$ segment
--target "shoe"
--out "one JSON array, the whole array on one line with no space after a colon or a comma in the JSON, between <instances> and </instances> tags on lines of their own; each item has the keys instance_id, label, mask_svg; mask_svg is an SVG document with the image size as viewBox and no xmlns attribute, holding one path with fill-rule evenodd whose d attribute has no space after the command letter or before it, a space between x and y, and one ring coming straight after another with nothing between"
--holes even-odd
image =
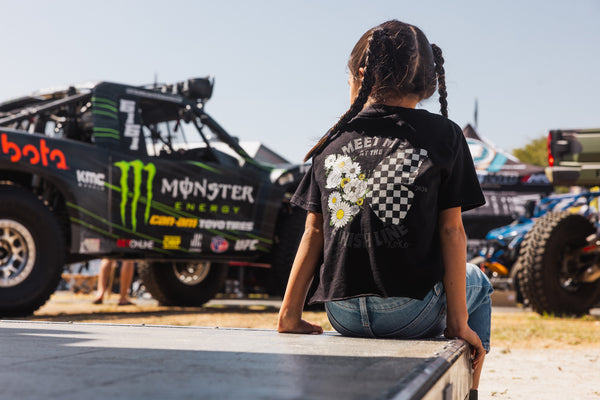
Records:
<instances>
[{"instance_id":1,"label":"shoe","mask_svg":"<svg viewBox=\"0 0 600 400\"><path fill-rule=\"evenodd\" d=\"M96 299L91 303L97 305L99 304L102 304L103 303L103 299L101 298L97 299Z\"/></svg>"},{"instance_id":2,"label":"shoe","mask_svg":"<svg viewBox=\"0 0 600 400\"><path fill-rule=\"evenodd\" d=\"M478 400L478 391L476 390L470 390L468 399L471 400Z\"/></svg>"},{"instance_id":3,"label":"shoe","mask_svg":"<svg viewBox=\"0 0 600 400\"><path fill-rule=\"evenodd\" d=\"M135 305L136 305L135 303L128 301L122 303L120 302L117 304L120 306Z\"/></svg>"}]
</instances>

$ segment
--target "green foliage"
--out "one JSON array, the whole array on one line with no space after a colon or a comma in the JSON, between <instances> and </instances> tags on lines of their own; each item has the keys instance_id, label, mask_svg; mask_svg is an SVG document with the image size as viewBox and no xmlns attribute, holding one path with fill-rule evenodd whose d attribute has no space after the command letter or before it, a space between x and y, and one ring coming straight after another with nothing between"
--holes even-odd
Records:
<instances>
[{"instance_id":1,"label":"green foliage","mask_svg":"<svg viewBox=\"0 0 600 400\"><path fill-rule=\"evenodd\" d=\"M548 166L547 155L547 141L546 137L540 137L542 138L535 139L531 141L522 148L517 148L512 151L513 155L521 161L525 163L542 166Z\"/></svg>"}]
</instances>

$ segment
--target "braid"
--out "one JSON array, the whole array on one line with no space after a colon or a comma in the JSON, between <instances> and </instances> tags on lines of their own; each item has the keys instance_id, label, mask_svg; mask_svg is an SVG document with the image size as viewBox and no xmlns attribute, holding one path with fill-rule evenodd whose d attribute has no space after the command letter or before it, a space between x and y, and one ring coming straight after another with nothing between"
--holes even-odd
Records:
<instances>
[{"instance_id":1,"label":"braid","mask_svg":"<svg viewBox=\"0 0 600 400\"><path fill-rule=\"evenodd\" d=\"M376 29L370 37L365 59L364 75L358 95L348 110L330 130L319 141L306 155L304 161L306 161L315 155L338 133L362 110L370 95L375 82L376 76L377 62L381 52L377 50L385 33L383 29Z\"/></svg>"},{"instance_id":2,"label":"braid","mask_svg":"<svg viewBox=\"0 0 600 400\"><path fill-rule=\"evenodd\" d=\"M349 109L331 129L331 134L337 133L355 116L361 111L367 101L372 89L374 81L374 78L371 67L365 67L363 80L357 96ZM367 66L371 57L373 59L371 49L367 50L366 63Z\"/></svg>"},{"instance_id":3,"label":"braid","mask_svg":"<svg viewBox=\"0 0 600 400\"><path fill-rule=\"evenodd\" d=\"M442 55L442 50L436 44L431 44L432 51L434 56L435 68L438 82L438 86L439 100L441 107L441 113L444 117L448 117L448 110L447 93L445 80L444 59Z\"/></svg>"}]
</instances>

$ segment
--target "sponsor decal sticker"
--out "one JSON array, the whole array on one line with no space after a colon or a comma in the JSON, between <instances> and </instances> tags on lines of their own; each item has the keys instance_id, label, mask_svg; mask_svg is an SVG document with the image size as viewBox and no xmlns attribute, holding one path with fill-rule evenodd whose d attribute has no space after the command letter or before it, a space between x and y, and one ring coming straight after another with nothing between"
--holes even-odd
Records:
<instances>
[{"instance_id":1,"label":"sponsor decal sticker","mask_svg":"<svg viewBox=\"0 0 600 400\"><path fill-rule=\"evenodd\" d=\"M52 162L57 169L65 170L69 169L66 163L66 159L64 153L58 149L52 149L47 146L45 139L40 139L37 147L32 144L28 144L21 147L15 143L8 140L8 135L3 132L0 136L0 151L4 154L10 157L10 162L19 162L23 158L32 165L36 165L40 164L45 167L49 166Z\"/></svg>"},{"instance_id":2,"label":"sponsor decal sticker","mask_svg":"<svg viewBox=\"0 0 600 400\"><path fill-rule=\"evenodd\" d=\"M179 211L206 213L234 214L238 214L240 210L240 206L233 206L226 204L200 203L178 202L174 202L174 208Z\"/></svg>"},{"instance_id":3,"label":"sponsor decal sticker","mask_svg":"<svg viewBox=\"0 0 600 400\"><path fill-rule=\"evenodd\" d=\"M239 185L214 182L209 182L206 178L199 181L190 180L189 176L182 179L172 179L162 178L161 194L170 193L173 198L180 197L187 201L188 196L196 198L205 198L210 201L217 199L238 201L253 204L254 200L253 193L254 187L247 185Z\"/></svg>"},{"instance_id":4,"label":"sponsor decal sticker","mask_svg":"<svg viewBox=\"0 0 600 400\"><path fill-rule=\"evenodd\" d=\"M163 236L163 248L166 249L171 249L175 250L180 248L181 242L181 237L179 236L178 236L167 235Z\"/></svg>"},{"instance_id":5,"label":"sponsor decal sticker","mask_svg":"<svg viewBox=\"0 0 600 400\"><path fill-rule=\"evenodd\" d=\"M162 215L152 215L149 221L149 225L160 226L166 226L170 227L174 226L182 228L196 228L198 225L198 218L177 217Z\"/></svg>"},{"instance_id":6,"label":"sponsor decal sticker","mask_svg":"<svg viewBox=\"0 0 600 400\"><path fill-rule=\"evenodd\" d=\"M132 171L133 181L133 185L131 189L132 197L130 205L130 211L131 225L134 232L137 230L137 213L138 205L142 192L142 186L144 186L146 205L144 215L144 222L147 223L150 216L150 211L153 194L153 183L156 172L156 166L152 163L145 164L139 160L131 161L119 161L114 163L121 171L120 186L121 192L120 213L122 226L127 226L126 218L127 204L128 206L130 192L129 181L130 170ZM143 171L147 174L144 182L143 180Z\"/></svg>"},{"instance_id":7,"label":"sponsor decal sticker","mask_svg":"<svg viewBox=\"0 0 600 400\"><path fill-rule=\"evenodd\" d=\"M521 180L522 183L525 184L540 185L549 184L549 181L545 174L546 173L540 173L538 174L533 174L524 176Z\"/></svg>"},{"instance_id":8,"label":"sponsor decal sticker","mask_svg":"<svg viewBox=\"0 0 600 400\"><path fill-rule=\"evenodd\" d=\"M103 191L105 186L105 173L98 173L90 171L84 170L76 170L76 177L78 186L81 187Z\"/></svg>"},{"instance_id":9,"label":"sponsor decal sticker","mask_svg":"<svg viewBox=\"0 0 600 400\"><path fill-rule=\"evenodd\" d=\"M248 231L252 231L254 228L254 221L242 221L220 220L204 219L200 219L198 224L198 228L203 229L212 229L227 230Z\"/></svg>"},{"instance_id":10,"label":"sponsor decal sticker","mask_svg":"<svg viewBox=\"0 0 600 400\"><path fill-rule=\"evenodd\" d=\"M149 250L154 248L154 241L150 240L123 239L117 239L117 247L125 248Z\"/></svg>"},{"instance_id":11,"label":"sponsor decal sticker","mask_svg":"<svg viewBox=\"0 0 600 400\"><path fill-rule=\"evenodd\" d=\"M257 246L259 241L256 239L239 239L241 240L237 240L234 246L234 250L237 251L248 251L248 250L252 251L256 250L256 246Z\"/></svg>"},{"instance_id":12,"label":"sponsor decal sticker","mask_svg":"<svg viewBox=\"0 0 600 400\"><path fill-rule=\"evenodd\" d=\"M224 238L220 236L216 236L211 239L211 250L216 253L222 253L228 250L229 248L229 242Z\"/></svg>"},{"instance_id":13,"label":"sponsor decal sticker","mask_svg":"<svg viewBox=\"0 0 600 400\"><path fill-rule=\"evenodd\" d=\"M195 252L202 252L202 248L203 234L201 233L195 233L192 238L190 242L190 249L188 250Z\"/></svg>"}]
</instances>

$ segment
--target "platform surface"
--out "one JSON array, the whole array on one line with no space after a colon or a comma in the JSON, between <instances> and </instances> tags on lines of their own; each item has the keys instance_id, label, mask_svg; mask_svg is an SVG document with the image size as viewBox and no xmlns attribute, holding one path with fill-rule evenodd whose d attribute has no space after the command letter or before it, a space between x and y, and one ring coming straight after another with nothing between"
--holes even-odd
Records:
<instances>
[{"instance_id":1,"label":"platform surface","mask_svg":"<svg viewBox=\"0 0 600 400\"><path fill-rule=\"evenodd\" d=\"M0 321L0 383L2 398L35 399L242 399L383 399L396 397L406 376L424 369L454 342L447 340L375 340L343 337L333 332L317 335L279 334L272 330L157 326Z\"/></svg>"}]
</instances>

